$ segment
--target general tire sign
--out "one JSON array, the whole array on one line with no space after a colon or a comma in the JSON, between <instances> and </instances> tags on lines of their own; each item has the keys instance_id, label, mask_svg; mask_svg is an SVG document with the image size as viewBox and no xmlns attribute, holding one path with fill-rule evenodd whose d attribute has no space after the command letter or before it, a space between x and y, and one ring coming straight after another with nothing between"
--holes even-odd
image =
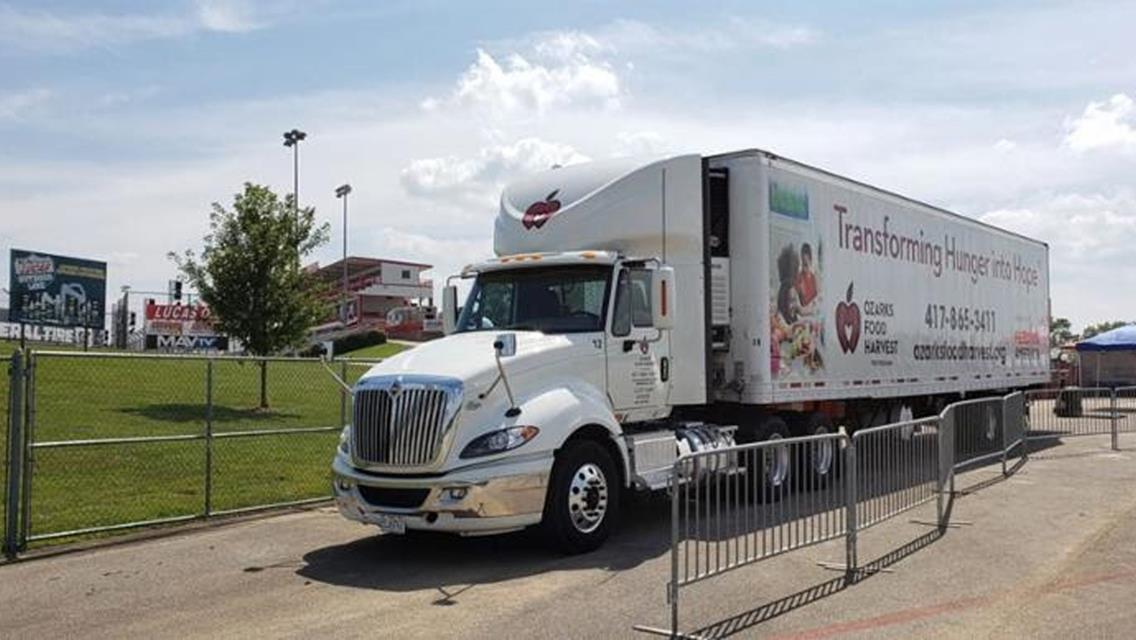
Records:
<instances>
[{"instance_id":1,"label":"general tire sign","mask_svg":"<svg viewBox=\"0 0 1136 640\"><path fill-rule=\"evenodd\" d=\"M10 322L71 327L84 327L99 330L105 329L106 263L44 253L13 249L10 255L10 307L9 318Z\"/></svg>"}]
</instances>

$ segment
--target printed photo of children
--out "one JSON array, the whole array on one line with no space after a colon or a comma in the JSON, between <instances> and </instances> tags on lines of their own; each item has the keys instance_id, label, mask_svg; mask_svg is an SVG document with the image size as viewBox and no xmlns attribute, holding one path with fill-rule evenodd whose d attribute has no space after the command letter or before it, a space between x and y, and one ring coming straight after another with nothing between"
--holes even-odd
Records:
<instances>
[{"instance_id":1,"label":"printed photo of children","mask_svg":"<svg viewBox=\"0 0 1136 640\"><path fill-rule=\"evenodd\" d=\"M820 245L799 240L799 234L794 233L780 243L781 247L774 259L775 282L771 282L771 373L776 378L787 378L797 374L801 377L807 377L823 369L824 322L820 310L821 287L819 265ZM814 257L814 245L818 254Z\"/></svg>"}]
</instances>

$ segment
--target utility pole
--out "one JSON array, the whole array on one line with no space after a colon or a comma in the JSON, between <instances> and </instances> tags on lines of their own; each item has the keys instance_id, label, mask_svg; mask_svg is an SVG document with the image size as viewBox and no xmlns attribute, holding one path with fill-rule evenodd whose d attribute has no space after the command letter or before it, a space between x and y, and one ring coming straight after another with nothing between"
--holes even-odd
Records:
<instances>
[{"instance_id":1,"label":"utility pole","mask_svg":"<svg viewBox=\"0 0 1136 640\"><path fill-rule=\"evenodd\" d=\"M347 307L347 302L349 291L349 283L348 252L347 248L348 240L348 228L347 224L348 202L347 196L352 192L352 187L346 183L336 188L335 193L336 197L343 199L343 232L342 281L341 308L340 313L342 324L346 327L348 318Z\"/></svg>"}]
</instances>

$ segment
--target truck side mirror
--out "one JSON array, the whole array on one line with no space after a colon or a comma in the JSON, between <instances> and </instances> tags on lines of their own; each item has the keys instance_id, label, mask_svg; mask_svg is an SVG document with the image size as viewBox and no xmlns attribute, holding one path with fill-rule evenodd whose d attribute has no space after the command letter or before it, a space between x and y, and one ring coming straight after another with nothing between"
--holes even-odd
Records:
<instances>
[{"instance_id":1,"label":"truck side mirror","mask_svg":"<svg viewBox=\"0 0 1136 640\"><path fill-rule=\"evenodd\" d=\"M654 289L651 301L653 326L657 329L671 329L674 324L675 292L674 287L675 275L674 268L669 266L661 266L653 272L652 285Z\"/></svg>"},{"instance_id":2,"label":"truck side mirror","mask_svg":"<svg viewBox=\"0 0 1136 640\"><path fill-rule=\"evenodd\" d=\"M454 285L448 285L444 287L442 295L443 300L442 321L444 334L448 335L456 331L457 317L459 309L457 303L457 287Z\"/></svg>"}]
</instances>

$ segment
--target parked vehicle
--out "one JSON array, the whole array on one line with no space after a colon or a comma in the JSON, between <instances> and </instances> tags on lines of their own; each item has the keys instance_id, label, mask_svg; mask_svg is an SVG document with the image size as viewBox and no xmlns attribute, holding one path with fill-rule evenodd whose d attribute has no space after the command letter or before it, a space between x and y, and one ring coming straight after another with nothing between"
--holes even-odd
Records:
<instances>
[{"instance_id":1,"label":"parked vehicle","mask_svg":"<svg viewBox=\"0 0 1136 640\"><path fill-rule=\"evenodd\" d=\"M398 534L412 528L484 535L538 525L566 552L594 550L609 535L625 492L666 488L674 459L682 454L747 442L870 426L933 413L963 395L1026 387L1048 381L1048 250L1045 244L758 149L714 156L682 155L644 164L626 159L569 166L520 179L505 189L494 235L496 257L464 268L459 277L472 282L464 304L458 308L456 285L443 290L445 336L374 366L355 386L354 421L345 431L333 465L338 506L345 516ZM834 474L833 452L818 446L806 461L775 455L758 480L786 491L795 481L815 486Z\"/></svg>"}]
</instances>

